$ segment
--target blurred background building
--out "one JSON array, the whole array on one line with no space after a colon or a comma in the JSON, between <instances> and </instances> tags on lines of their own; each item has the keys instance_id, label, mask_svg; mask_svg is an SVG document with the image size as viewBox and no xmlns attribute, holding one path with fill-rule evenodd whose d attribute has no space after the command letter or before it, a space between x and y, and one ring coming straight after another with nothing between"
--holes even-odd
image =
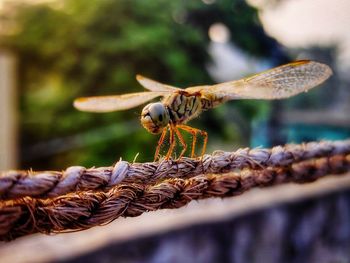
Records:
<instances>
[{"instance_id":1,"label":"blurred background building","mask_svg":"<svg viewBox=\"0 0 350 263\"><path fill-rule=\"evenodd\" d=\"M179 87L208 84L236 79L297 59L313 59L331 65L335 74L324 85L309 92L290 99L276 102L258 101L234 101L205 113L192 122L193 126L207 130L209 134L208 152L218 149L231 150L241 146L269 146L281 143L328 139L348 138L350 134L350 77L348 73L350 66L350 32L347 28L350 18L347 12L350 6L347 0L249 0L155 1L93 0L87 5L85 0L0 0L0 126L0 169L19 168L50 169L61 169L69 165L102 166L110 165L121 157L131 162L139 151L138 161L152 161L157 137L146 132L139 123L140 107L128 111L104 114L85 113L76 111L72 106L72 101L79 96L118 94L143 90L134 78L137 73Z\"/></svg>"}]
</instances>

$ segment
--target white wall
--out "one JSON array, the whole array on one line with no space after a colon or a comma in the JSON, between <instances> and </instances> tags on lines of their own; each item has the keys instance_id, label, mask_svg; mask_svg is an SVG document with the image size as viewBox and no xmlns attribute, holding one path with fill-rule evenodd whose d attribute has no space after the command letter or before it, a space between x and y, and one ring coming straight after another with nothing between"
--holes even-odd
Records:
<instances>
[{"instance_id":1,"label":"white wall","mask_svg":"<svg viewBox=\"0 0 350 263\"><path fill-rule=\"evenodd\" d=\"M0 170L13 169L17 167L17 112L16 89L16 64L15 57L11 54L5 51L0 50Z\"/></svg>"}]
</instances>

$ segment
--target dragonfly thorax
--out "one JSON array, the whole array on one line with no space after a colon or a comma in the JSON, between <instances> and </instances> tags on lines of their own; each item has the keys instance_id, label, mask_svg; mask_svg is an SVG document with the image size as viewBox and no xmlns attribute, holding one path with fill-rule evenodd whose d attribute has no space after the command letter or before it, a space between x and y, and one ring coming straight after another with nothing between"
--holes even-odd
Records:
<instances>
[{"instance_id":1,"label":"dragonfly thorax","mask_svg":"<svg viewBox=\"0 0 350 263\"><path fill-rule=\"evenodd\" d=\"M142 111L141 116L141 123L146 130L153 134L157 134L161 132L162 132L163 128L167 126L169 123L170 119L169 112L167 108L163 103L159 102L155 103L151 103L145 106Z\"/></svg>"}]
</instances>

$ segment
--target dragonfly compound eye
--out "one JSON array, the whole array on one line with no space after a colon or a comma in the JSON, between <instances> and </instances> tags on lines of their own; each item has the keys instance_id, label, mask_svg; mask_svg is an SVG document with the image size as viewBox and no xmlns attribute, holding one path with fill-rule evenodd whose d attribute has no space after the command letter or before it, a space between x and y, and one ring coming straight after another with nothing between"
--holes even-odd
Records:
<instances>
[{"instance_id":1,"label":"dragonfly compound eye","mask_svg":"<svg viewBox=\"0 0 350 263\"><path fill-rule=\"evenodd\" d=\"M160 133L163 129L163 128L167 126L170 120L169 113L165 106L161 103L159 102L157 103L151 103L145 106L141 114L141 122L144 127L145 128L151 133L156 134Z\"/></svg>"}]
</instances>

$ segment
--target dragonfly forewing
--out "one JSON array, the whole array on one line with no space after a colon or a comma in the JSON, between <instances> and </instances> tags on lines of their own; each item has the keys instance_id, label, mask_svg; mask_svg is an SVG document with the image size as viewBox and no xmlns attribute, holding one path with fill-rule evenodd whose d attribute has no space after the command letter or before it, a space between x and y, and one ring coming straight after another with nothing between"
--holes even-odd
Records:
<instances>
[{"instance_id":1,"label":"dragonfly forewing","mask_svg":"<svg viewBox=\"0 0 350 263\"><path fill-rule=\"evenodd\" d=\"M179 88L175 87L165 84L159 82L145 77L141 75L137 75L136 78L137 80L142 86L151 91L159 91L175 92L173 91L179 90Z\"/></svg>"},{"instance_id":2,"label":"dragonfly forewing","mask_svg":"<svg viewBox=\"0 0 350 263\"><path fill-rule=\"evenodd\" d=\"M87 97L79 98L74 101L74 107L78 109L83 111L96 112L108 112L129 109L138 106L147 102L157 97L163 96L167 96L169 92L163 92L160 91L156 92L141 92L110 96L103 96Z\"/></svg>"},{"instance_id":3,"label":"dragonfly forewing","mask_svg":"<svg viewBox=\"0 0 350 263\"><path fill-rule=\"evenodd\" d=\"M213 94L224 100L241 99L278 99L287 98L308 90L320 84L332 75L332 70L327 65L317 62L303 60L305 61L298 61L281 66L252 76L244 79L224 83L202 88L201 91L204 94ZM193 87L192 90L196 90Z\"/></svg>"}]
</instances>

